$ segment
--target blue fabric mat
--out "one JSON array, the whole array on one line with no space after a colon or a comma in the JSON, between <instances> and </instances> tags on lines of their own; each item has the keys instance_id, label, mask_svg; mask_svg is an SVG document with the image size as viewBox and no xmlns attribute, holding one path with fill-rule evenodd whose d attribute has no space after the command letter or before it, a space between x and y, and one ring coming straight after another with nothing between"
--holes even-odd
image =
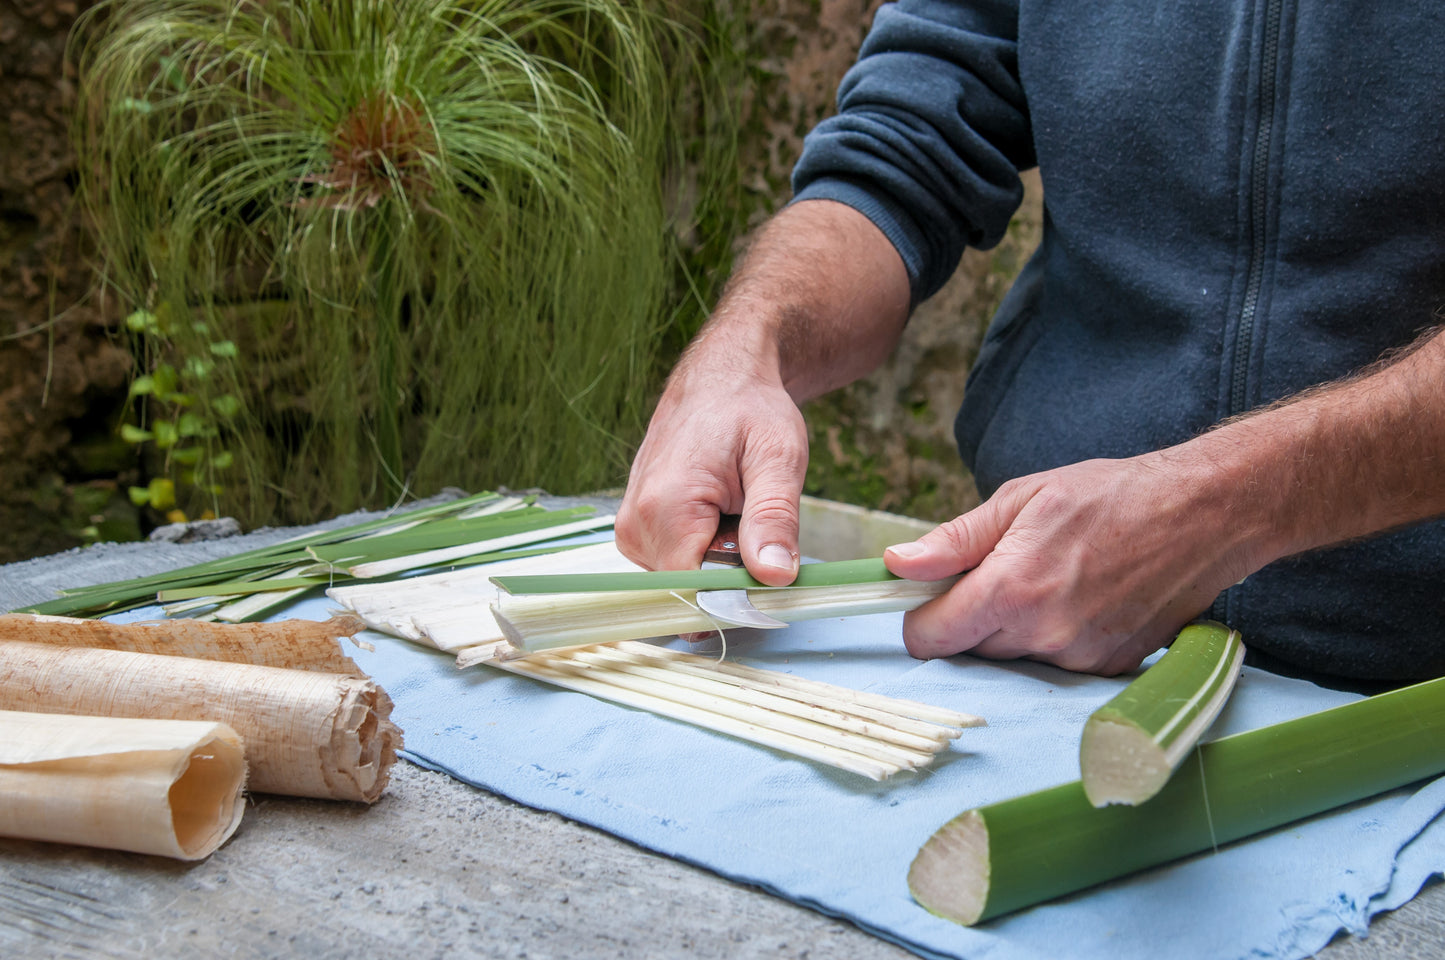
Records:
<instances>
[{"instance_id":1,"label":"blue fabric mat","mask_svg":"<svg viewBox=\"0 0 1445 960\"><path fill-rule=\"evenodd\" d=\"M530 806L547 809L858 925L924 956L1020 960L1061 956L1127 958L1304 957L1318 950L1341 928L1362 933L1372 914L1408 901L1431 875L1445 869L1445 779L1406 789L970 929L935 918L913 903L905 875L915 850L944 822L964 809L1077 778L1077 738L1086 716L1125 681L1085 677L1030 663L997 664L963 657L920 664L900 649L901 614L803 623L765 636L737 630L728 642L730 658L863 690L920 700L983 715L991 725L966 732L930 771L878 784L642 712L479 667L458 672L450 656L370 633L375 650L355 657L392 695L409 754L422 763ZM1352 696L1248 668L1211 737L1261 726L1348 701ZM286 615L323 619L332 607L324 598L299 604Z\"/></svg>"}]
</instances>

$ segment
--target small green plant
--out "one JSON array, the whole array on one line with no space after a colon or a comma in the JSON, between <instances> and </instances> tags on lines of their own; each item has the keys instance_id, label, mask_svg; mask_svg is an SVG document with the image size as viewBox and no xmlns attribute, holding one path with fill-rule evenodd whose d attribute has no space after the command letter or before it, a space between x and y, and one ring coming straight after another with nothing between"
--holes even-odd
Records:
<instances>
[{"instance_id":1,"label":"small green plant","mask_svg":"<svg viewBox=\"0 0 1445 960\"><path fill-rule=\"evenodd\" d=\"M152 508L214 506L250 522L297 522L444 486L540 485L561 493L619 483L670 352L697 326L727 269L731 241L746 214L733 157L740 66L729 14L705 0L111 0L84 18L73 41L79 76L75 131L82 198L102 254L103 282L130 312L139 361L127 438L155 451L156 477L132 496Z\"/></svg>"},{"instance_id":2,"label":"small green plant","mask_svg":"<svg viewBox=\"0 0 1445 960\"><path fill-rule=\"evenodd\" d=\"M233 363L238 351L232 340L205 340L205 354L187 356L179 368L163 359L174 321L166 303L156 313L137 309L126 318L126 328L138 342L137 353L154 358L148 372L133 378L129 390L137 422L124 422L119 429L124 440L160 455L160 471L144 486L130 486L127 494L136 507L147 507L172 519L185 519L186 513L177 509L179 501L209 497L213 502L225 491L221 480L235 460L231 452L218 444L223 428L240 412L240 402L233 393L216 393L203 389L220 364ZM204 337L210 330L202 321L192 321L193 332Z\"/></svg>"}]
</instances>

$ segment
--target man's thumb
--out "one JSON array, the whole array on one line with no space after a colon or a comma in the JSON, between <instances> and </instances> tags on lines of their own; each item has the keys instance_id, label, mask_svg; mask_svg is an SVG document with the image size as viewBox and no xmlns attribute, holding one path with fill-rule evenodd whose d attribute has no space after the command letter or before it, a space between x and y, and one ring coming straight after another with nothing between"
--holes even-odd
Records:
<instances>
[{"instance_id":1,"label":"man's thumb","mask_svg":"<svg viewBox=\"0 0 1445 960\"><path fill-rule=\"evenodd\" d=\"M751 574L760 581L771 586L787 586L795 579L799 564L798 534L799 512L797 495L779 494L768 495L749 490L740 525L740 545L744 563Z\"/></svg>"},{"instance_id":2,"label":"man's thumb","mask_svg":"<svg viewBox=\"0 0 1445 960\"><path fill-rule=\"evenodd\" d=\"M961 516L940 525L917 540L888 547L884 554L885 564L895 575L909 579L926 581L942 579L976 567L992 550L1005 531L999 524L999 514L990 501Z\"/></svg>"}]
</instances>

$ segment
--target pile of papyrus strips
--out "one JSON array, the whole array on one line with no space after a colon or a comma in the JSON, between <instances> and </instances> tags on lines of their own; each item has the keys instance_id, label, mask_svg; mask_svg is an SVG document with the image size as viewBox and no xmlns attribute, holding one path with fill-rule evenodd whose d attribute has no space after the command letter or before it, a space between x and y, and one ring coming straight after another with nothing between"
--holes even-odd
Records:
<instances>
[{"instance_id":1,"label":"pile of papyrus strips","mask_svg":"<svg viewBox=\"0 0 1445 960\"><path fill-rule=\"evenodd\" d=\"M925 766L965 728L983 724L978 717L947 708L840 687L775 670L758 669L726 658L701 656L638 640L715 628L681 590L594 592L565 595L563 618L577 626L520 636L521 616L493 581L512 575L566 570L607 575L636 569L608 542L574 549L563 556L536 556L385 583L347 585L329 590L328 595L364 618L370 627L455 654L461 668L480 664L676 719L877 780ZM542 598L546 619L554 619L556 607ZM808 616L823 615L815 604Z\"/></svg>"}]
</instances>

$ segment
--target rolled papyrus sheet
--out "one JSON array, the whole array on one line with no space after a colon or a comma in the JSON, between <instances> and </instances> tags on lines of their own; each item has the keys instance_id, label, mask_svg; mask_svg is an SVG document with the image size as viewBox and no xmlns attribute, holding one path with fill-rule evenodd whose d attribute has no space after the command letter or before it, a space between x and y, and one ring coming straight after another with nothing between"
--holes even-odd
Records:
<instances>
[{"instance_id":1,"label":"rolled papyrus sheet","mask_svg":"<svg viewBox=\"0 0 1445 960\"><path fill-rule=\"evenodd\" d=\"M240 736L226 724L200 721L128 719L0 711L0 836L70 843L194 860L208 856L236 830L243 814L242 792L246 770Z\"/></svg>"},{"instance_id":2,"label":"rolled papyrus sheet","mask_svg":"<svg viewBox=\"0 0 1445 960\"><path fill-rule=\"evenodd\" d=\"M30 614L0 614L0 641L40 642L58 646L94 648L320 671L364 678L364 673L341 649L340 640L364 629L365 623L358 615L346 613L324 621L295 620L232 624L182 619L127 623Z\"/></svg>"},{"instance_id":3,"label":"rolled papyrus sheet","mask_svg":"<svg viewBox=\"0 0 1445 960\"><path fill-rule=\"evenodd\" d=\"M371 680L315 672L117 651L60 647L24 642L0 642L0 709L106 716L219 721L229 724L244 738L252 790L289 795L374 802L385 788L402 733L389 719L392 704L384 690Z\"/></svg>"}]
</instances>

